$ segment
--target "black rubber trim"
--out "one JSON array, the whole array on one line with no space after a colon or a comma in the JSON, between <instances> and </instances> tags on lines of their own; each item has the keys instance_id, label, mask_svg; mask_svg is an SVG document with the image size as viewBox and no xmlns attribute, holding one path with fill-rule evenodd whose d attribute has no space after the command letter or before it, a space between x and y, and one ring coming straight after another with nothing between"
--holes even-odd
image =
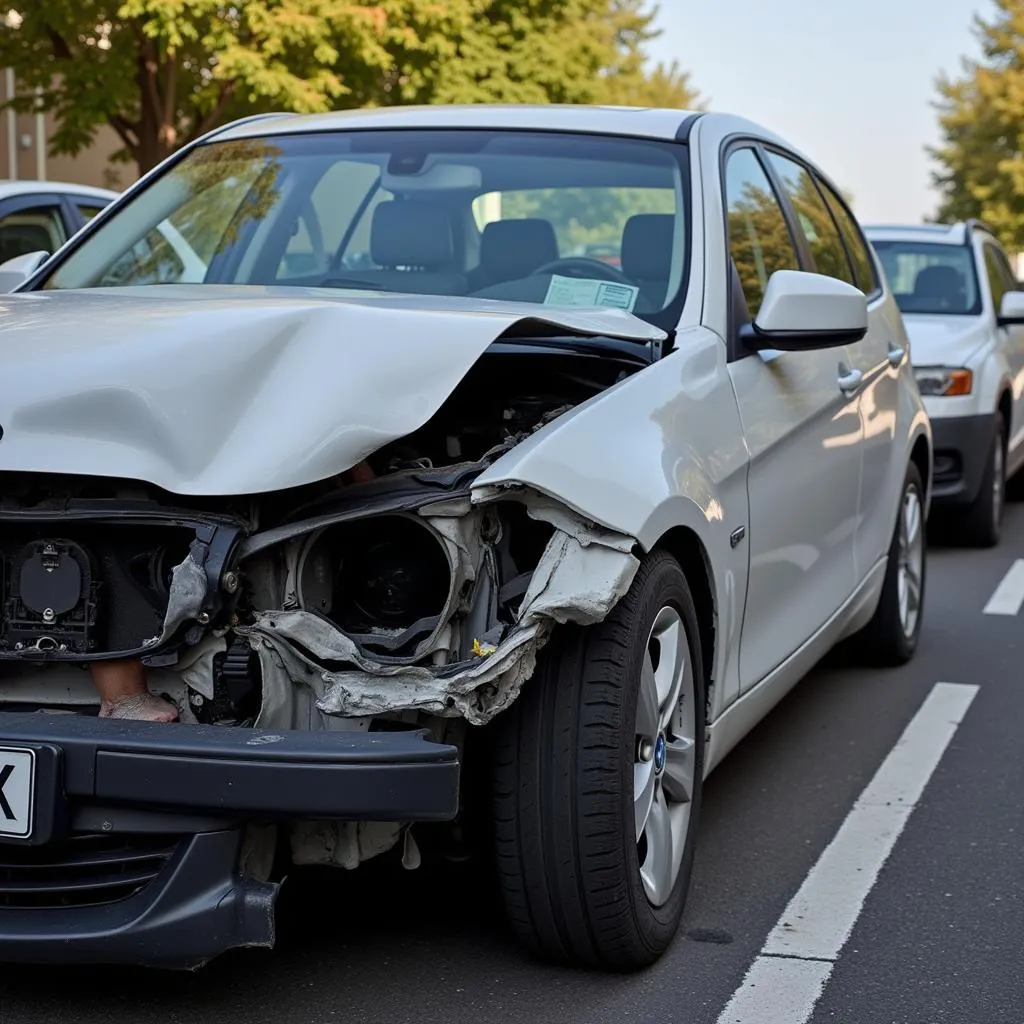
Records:
<instances>
[{"instance_id":1,"label":"black rubber trim","mask_svg":"<svg viewBox=\"0 0 1024 1024\"><path fill-rule=\"evenodd\" d=\"M140 892L119 902L92 907L0 910L0 961L43 964L126 964L155 968L194 969L228 949L243 947L272 947L275 939L274 905L279 886L238 875L237 867L243 832L240 828L187 836L160 875Z\"/></svg>"},{"instance_id":2,"label":"black rubber trim","mask_svg":"<svg viewBox=\"0 0 1024 1024\"><path fill-rule=\"evenodd\" d=\"M675 137L677 141L684 142L688 142L693 129L698 121L704 116L702 112L688 114L682 121L677 129Z\"/></svg>"},{"instance_id":3,"label":"black rubber trim","mask_svg":"<svg viewBox=\"0 0 1024 1024\"><path fill-rule=\"evenodd\" d=\"M935 504L971 504L977 496L990 454L994 425L994 413L952 418L935 417L931 419L934 452L936 459L946 453L957 453L962 470L958 477L949 481L935 481L933 489L932 499Z\"/></svg>"},{"instance_id":4,"label":"black rubber trim","mask_svg":"<svg viewBox=\"0 0 1024 1024\"><path fill-rule=\"evenodd\" d=\"M57 785L52 797L55 804L64 799L194 813L211 813L230 818L419 821L452 819L457 811L460 766L456 747L432 742L423 732L272 731L228 727L115 721L84 716L0 713L0 745L58 748L63 761L63 795ZM44 790L37 788L37 807L47 799Z\"/></svg>"}]
</instances>

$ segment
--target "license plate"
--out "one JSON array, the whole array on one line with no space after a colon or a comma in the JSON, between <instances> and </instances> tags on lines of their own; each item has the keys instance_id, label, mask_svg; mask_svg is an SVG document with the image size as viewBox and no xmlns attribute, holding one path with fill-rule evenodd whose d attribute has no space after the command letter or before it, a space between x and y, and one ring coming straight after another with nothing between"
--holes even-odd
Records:
<instances>
[{"instance_id":1,"label":"license plate","mask_svg":"<svg viewBox=\"0 0 1024 1024\"><path fill-rule=\"evenodd\" d=\"M35 751L31 749L0 747L0 836L25 839L31 837L33 828L34 794L36 759Z\"/></svg>"}]
</instances>

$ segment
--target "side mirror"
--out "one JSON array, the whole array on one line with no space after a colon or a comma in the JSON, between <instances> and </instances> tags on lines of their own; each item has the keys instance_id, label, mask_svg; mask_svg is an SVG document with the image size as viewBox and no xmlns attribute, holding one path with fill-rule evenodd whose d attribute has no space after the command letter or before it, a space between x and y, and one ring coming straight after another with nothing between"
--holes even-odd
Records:
<instances>
[{"instance_id":1,"label":"side mirror","mask_svg":"<svg viewBox=\"0 0 1024 1024\"><path fill-rule=\"evenodd\" d=\"M793 351L824 349L860 341L867 333L868 321L866 295L855 287L832 277L801 271L779 270L770 277L760 308L753 323L741 328L741 339L746 346L756 351L770 349Z\"/></svg>"},{"instance_id":2,"label":"side mirror","mask_svg":"<svg viewBox=\"0 0 1024 1024\"><path fill-rule=\"evenodd\" d=\"M1008 291L1003 295L997 317L998 326L1024 325L1024 291Z\"/></svg>"},{"instance_id":3,"label":"side mirror","mask_svg":"<svg viewBox=\"0 0 1024 1024\"><path fill-rule=\"evenodd\" d=\"M0 293L8 293L29 278L49 258L50 253L43 251L36 251L17 256L0 264Z\"/></svg>"}]
</instances>

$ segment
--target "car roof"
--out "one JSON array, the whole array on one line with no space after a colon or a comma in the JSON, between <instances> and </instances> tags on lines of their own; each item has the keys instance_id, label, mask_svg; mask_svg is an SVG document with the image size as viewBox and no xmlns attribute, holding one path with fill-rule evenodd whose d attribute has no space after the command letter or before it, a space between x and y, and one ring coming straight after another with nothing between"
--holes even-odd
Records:
<instances>
[{"instance_id":1,"label":"car roof","mask_svg":"<svg viewBox=\"0 0 1024 1024\"><path fill-rule=\"evenodd\" d=\"M73 194L110 201L118 196L117 192L92 186L61 181L18 179L0 179L0 198L9 198L15 196L47 193L52 194Z\"/></svg>"},{"instance_id":2,"label":"car roof","mask_svg":"<svg viewBox=\"0 0 1024 1024\"><path fill-rule=\"evenodd\" d=\"M953 224L882 225L864 225L864 232L871 241L902 241L963 246L967 241L968 225L964 221Z\"/></svg>"},{"instance_id":3,"label":"car roof","mask_svg":"<svg viewBox=\"0 0 1024 1024\"><path fill-rule=\"evenodd\" d=\"M432 105L338 111L319 114L274 114L254 117L230 124L212 134L223 140L311 132L357 129L410 128L455 129L460 128L581 132L673 140L679 138L688 124L696 117L726 118L730 115L664 108L557 104L532 105L508 104L498 105L467 104L463 105ZM735 119L737 123L768 138L772 134L755 125Z\"/></svg>"}]
</instances>

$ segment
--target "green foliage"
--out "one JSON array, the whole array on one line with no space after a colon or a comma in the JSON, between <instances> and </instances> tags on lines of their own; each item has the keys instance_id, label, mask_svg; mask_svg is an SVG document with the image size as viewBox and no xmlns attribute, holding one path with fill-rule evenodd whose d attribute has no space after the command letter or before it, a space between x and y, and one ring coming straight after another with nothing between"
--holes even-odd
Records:
<instances>
[{"instance_id":1,"label":"green foliage","mask_svg":"<svg viewBox=\"0 0 1024 1024\"><path fill-rule=\"evenodd\" d=\"M961 79L940 78L938 106L943 145L930 151L941 167L932 178L942 197L936 220L944 221L978 216L991 225L1007 248L1016 251L1024 249L1024 0L995 0L996 11L991 21L975 16L975 33L981 44L982 60L964 61Z\"/></svg>"},{"instance_id":2,"label":"green foliage","mask_svg":"<svg viewBox=\"0 0 1024 1024\"><path fill-rule=\"evenodd\" d=\"M641 0L244 0L26 0L0 24L0 62L15 69L20 91L16 106L29 110L36 102L32 90L41 89L41 106L59 115L52 151L74 154L87 146L104 123L113 127L124 143L124 156L146 171L176 147L231 117L273 110L312 112L342 108L413 103L568 102L693 106L698 102L686 75L675 65L646 70L644 45L652 38L652 14Z\"/></svg>"}]
</instances>

